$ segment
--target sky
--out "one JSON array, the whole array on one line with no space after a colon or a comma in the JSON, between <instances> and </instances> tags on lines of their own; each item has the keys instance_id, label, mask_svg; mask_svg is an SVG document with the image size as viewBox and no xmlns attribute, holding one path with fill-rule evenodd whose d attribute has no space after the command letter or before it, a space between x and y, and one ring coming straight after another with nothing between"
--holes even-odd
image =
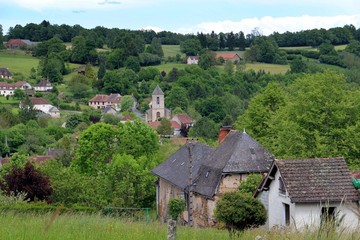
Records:
<instances>
[{"instance_id":1,"label":"sky","mask_svg":"<svg viewBox=\"0 0 360 240\"><path fill-rule=\"evenodd\" d=\"M262 35L268 35L274 32L282 33L286 31L292 32L317 28L323 28L342 27L347 24L351 24L360 29L360 0L233 0L9 0L0 0L0 23L3 27L3 33L6 34L9 28L19 24L24 26L28 23L41 23L44 19L53 24L66 24L71 26L78 24L89 29L98 26L134 30L151 29L157 32L162 30L187 34L202 32L207 33L213 31L217 33L222 32L227 33L232 31L236 33L243 31L246 35L256 28Z\"/></svg>"}]
</instances>

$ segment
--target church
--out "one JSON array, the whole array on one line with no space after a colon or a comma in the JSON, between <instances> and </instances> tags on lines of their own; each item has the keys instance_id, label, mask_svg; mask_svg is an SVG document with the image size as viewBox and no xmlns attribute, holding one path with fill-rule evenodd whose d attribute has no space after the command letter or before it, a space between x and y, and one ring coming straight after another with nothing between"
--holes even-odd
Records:
<instances>
[{"instance_id":1,"label":"church","mask_svg":"<svg viewBox=\"0 0 360 240\"><path fill-rule=\"evenodd\" d=\"M146 122L154 122L158 121L159 118L165 118L170 119L171 117L171 111L165 107L164 97L164 93L159 86L160 85L157 85L154 90L152 94L152 99L149 105L149 109L147 110L145 114L145 118Z\"/></svg>"}]
</instances>

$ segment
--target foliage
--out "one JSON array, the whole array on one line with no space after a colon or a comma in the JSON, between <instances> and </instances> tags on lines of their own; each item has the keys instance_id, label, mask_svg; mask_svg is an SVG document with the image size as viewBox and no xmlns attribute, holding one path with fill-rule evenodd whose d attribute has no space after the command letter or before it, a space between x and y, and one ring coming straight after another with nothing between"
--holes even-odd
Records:
<instances>
[{"instance_id":1,"label":"foliage","mask_svg":"<svg viewBox=\"0 0 360 240\"><path fill-rule=\"evenodd\" d=\"M68 87L70 94L71 92L74 99L78 99L87 98L93 95L92 82L93 80L89 78L84 75L80 74L77 74L72 76L68 84Z\"/></svg>"},{"instance_id":2,"label":"foliage","mask_svg":"<svg viewBox=\"0 0 360 240\"><path fill-rule=\"evenodd\" d=\"M79 172L91 175L96 175L101 172L105 170L105 164L111 161L112 156L114 152L114 148L115 132L114 128L110 125L103 123L97 123L89 127L81 133L78 140L79 146L76 150L76 158L73 163L73 165Z\"/></svg>"},{"instance_id":3,"label":"foliage","mask_svg":"<svg viewBox=\"0 0 360 240\"><path fill-rule=\"evenodd\" d=\"M224 193L223 197L217 202L215 212L215 216L218 221L224 222L226 227L232 235L237 231L244 231L245 229L257 227L265 223L267 217L265 208L258 199L253 198L251 195L238 192L228 192Z\"/></svg>"},{"instance_id":4,"label":"foliage","mask_svg":"<svg viewBox=\"0 0 360 240\"><path fill-rule=\"evenodd\" d=\"M31 101L29 97L27 97L22 101L19 113L19 118L22 123L26 123L27 121L36 119L36 115L37 113L35 108L34 110L34 106Z\"/></svg>"},{"instance_id":5,"label":"foliage","mask_svg":"<svg viewBox=\"0 0 360 240\"><path fill-rule=\"evenodd\" d=\"M169 214L173 220L177 220L180 214L185 210L186 204L185 200L183 199L175 198L171 198L169 201L168 206Z\"/></svg>"},{"instance_id":6,"label":"foliage","mask_svg":"<svg viewBox=\"0 0 360 240\"><path fill-rule=\"evenodd\" d=\"M130 95L125 95L127 96L123 96L120 101L121 111L124 112L129 112L131 111L133 106L134 106L134 97Z\"/></svg>"},{"instance_id":7,"label":"foliage","mask_svg":"<svg viewBox=\"0 0 360 240\"><path fill-rule=\"evenodd\" d=\"M162 123L158 126L157 131L160 135L172 135L173 133L173 131L171 127L171 121L165 118L163 118L159 121Z\"/></svg>"},{"instance_id":8,"label":"foliage","mask_svg":"<svg viewBox=\"0 0 360 240\"><path fill-rule=\"evenodd\" d=\"M52 192L52 187L51 189L49 178L43 175L39 170L35 169L34 165L27 161L24 168L20 168L15 166L11 169L9 173L4 176L4 180L0 184L0 188L4 191L9 195L13 192L15 196L16 194L26 193L26 199L29 199L29 201L34 201L38 199L41 200L48 200L48 199Z\"/></svg>"},{"instance_id":9,"label":"foliage","mask_svg":"<svg viewBox=\"0 0 360 240\"><path fill-rule=\"evenodd\" d=\"M137 75L133 70L127 69L121 69L119 70L107 71L103 79L104 83L104 90L108 93L121 93L121 95L130 95L135 92L135 87L138 80L138 76Z\"/></svg>"},{"instance_id":10,"label":"foliage","mask_svg":"<svg viewBox=\"0 0 360 240\"><path fill-rule=\"evenodd\" d=\"M247 193L252 195L259 185L261 181L263 176L260 174L249 174L247 178L240 184L239 189L240 192L245 194Z\"/></svg>"},{"instance_id":11,"label":"foliage","mask_svg":"<svg viewBox=\"0 0 360 240\"><path fill-rule=\"evenodd\" d=\"M201 49L201 45L199 40L195 38L191 39L190 39L183 41L180 45L180 49L182 53L186 54L186 56L197 56Z\"/></svg>"},{"instance_id":12,"label":"foliage","mask_svg":"<svg viewBox=\"0 0 360 240\"><path fill-rule=\"evenodd\" d=\"M137 120L132 123L128 121L126 123L118 125L117 136L118 143L118 147L117 151L120 153L123 153L134 156L136 158L143 156L152 156L157 152L159 148L158 137L155 131L148 125Z\"/></svg>"}]
</instances>

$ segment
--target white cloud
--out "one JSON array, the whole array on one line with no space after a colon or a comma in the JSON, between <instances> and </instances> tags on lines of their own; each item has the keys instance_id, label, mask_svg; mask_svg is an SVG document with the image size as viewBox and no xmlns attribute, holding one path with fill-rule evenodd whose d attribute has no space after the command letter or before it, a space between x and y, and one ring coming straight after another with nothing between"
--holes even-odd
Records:
<instances>
[{"instance_id":1,"label":"white cloud","mask_svg":"<svg viewBox=\"0 0 360 240\"><path fill-rule=\"evenodd\" d=\"M143 27L142 30L152 30L156 32L157 33L165 30L159 27L153 26L145 26L147 27Z\"/></svg>"},{"instance_id":2,"label":"white cloud","mask_svg":"<svg viewBox=\"0 0 360 240\"><path fill-rule=\"evenodd\" d=\"M262 34L267 35L277 32L282 33L286 31L294 32L302 30L321 28L328 29L334 27L342 27L347 24L352 24L359 29L360 26L360 14L346 16L344 15L324 17L303 15L299 17L280 17L276 18L268 16L261 18L248 18L237 21L233 21L227 20L215 22L204 22L191 27L181 28L172 31L183 33L196 33L198 32L209 33L213 31L217 33L222 32L226 33L233 31L234 33L242 31L246 34L251 33L252 29L258 28Z\"/></svg>"}]
</instances>

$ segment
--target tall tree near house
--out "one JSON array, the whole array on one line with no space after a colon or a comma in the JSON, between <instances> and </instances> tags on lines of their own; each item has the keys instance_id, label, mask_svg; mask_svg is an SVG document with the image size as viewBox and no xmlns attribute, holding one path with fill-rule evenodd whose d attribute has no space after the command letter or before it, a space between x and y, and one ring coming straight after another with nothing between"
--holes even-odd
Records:
<instances>
[{"instance_id":1,"label":"tall tree near house","mask_svg":"<svg viewBox=\"0 0 360 240\"><path fill-rule=\"evenodd\" d=\"M72 44L72 48L71 50L72 52L71 57L71 61L75 63L86 63L88 60L88 53L86 43L86 41L84 37L80 35L78 35L71 40Z\"/></svg>"},{"instance_id":2,"label":"tall tree near house","mask_svg":"<svg viewBox=\"0 0 360 240\"><path fill-rule=\"evenodd\" d=\"M218 36L213 30L210 35L209 34L207 39L208 45L208 49L213 51L217 51L219 48L219 41Z\"/></svg>"},{"instance_id":3,"label":"tall tree near house","mask_svg":"<svg viewBox=\"0 0 360 240\"><path fill-rule=\"evenodd\" d=\"M182 52L188 56L194 56L198 55L201 49L201 45L199 40L197 38L194 38L186 40L182 42L181 41L180 48L181 52Z\"/></svg>"},{"instance_id":4,"label":"tall tree near house","mask_svg":"<svg viewBox=\"0 0 360 240\"><path fill-rule=\"evenodd\" d=\"M171 124L170 120L166 119L167 118L162 118L161 120L161 124L158 126L157 131L160 135L172 135L173 133L171 126Z\"/></svg>"},{"instance_id":5,"label":"tall tree near house","mask_svg":"<svg viewBox=\"0 0 360 240\"><path fill-rule=\"evenodd\" d=\"M28 96L27 95L23 101L22 101L19 113L19 118L22 123L25 123L29 121L30 120L35 120L36 118L37 111L34 108L34 106Z\"/></svg>"},{"instance_id":6,"label":"tall tree near house","mask_svg":"<svg viewBox=\"0 0 360 240\"><path fill-rule=\"evenodd\" d=\"M225 38L225 34L221 32L220 31L219 38L219 46L220 50L221 50L225 49L226 45Z\"/></svg>"},{"instance_id":7,"label":"tall tree near house","mask_svg":"<svg viewBox=\"0 0 360 240\"><path fill-rule=\"evenodd\" d=\"M73 167L80 172L90 175L97 175L99 172L104 171L106 162L107 164L111 159L114 153L115 141L115 132L114 128L110 125L103 123L97 123L92 125L85 130L81 133L78 140L79 146L76 150L76 157L73 163Z\"/></svg>"},{"instance_id":8,"label":"tall tree near house","mask_svg":"<svg viewBox=\"0 0 360 240\"><path fill-rule=\"evenodd\" d=\"M206 35L201 32L200 35L198 32L197 36L200 42L202 48L204 49L205 47L205 50L208 46Z\"/></svg>"},{"instance_id":9,"label":"tall tree near house","mask_svg":"<svg viewBox=\"0 0 360 240\"><path fill-rule=\"evenodd\" d=\"M3 28L1 24L0 25L0 49L5 49L5 45L3 43L4 39L3 38Z\"/></svg>"},{"instance_id":10,"label":"tall tree near house","mask_svg":"<svg viewBox=\"0 0 360 240\"><path fill-rule=\"evenodd\" d=\"M240 30L238 42L238 46L240 51L244 51L246 47L246 41L244 33L241 31Z\"/></svg>"}]
</instances>

